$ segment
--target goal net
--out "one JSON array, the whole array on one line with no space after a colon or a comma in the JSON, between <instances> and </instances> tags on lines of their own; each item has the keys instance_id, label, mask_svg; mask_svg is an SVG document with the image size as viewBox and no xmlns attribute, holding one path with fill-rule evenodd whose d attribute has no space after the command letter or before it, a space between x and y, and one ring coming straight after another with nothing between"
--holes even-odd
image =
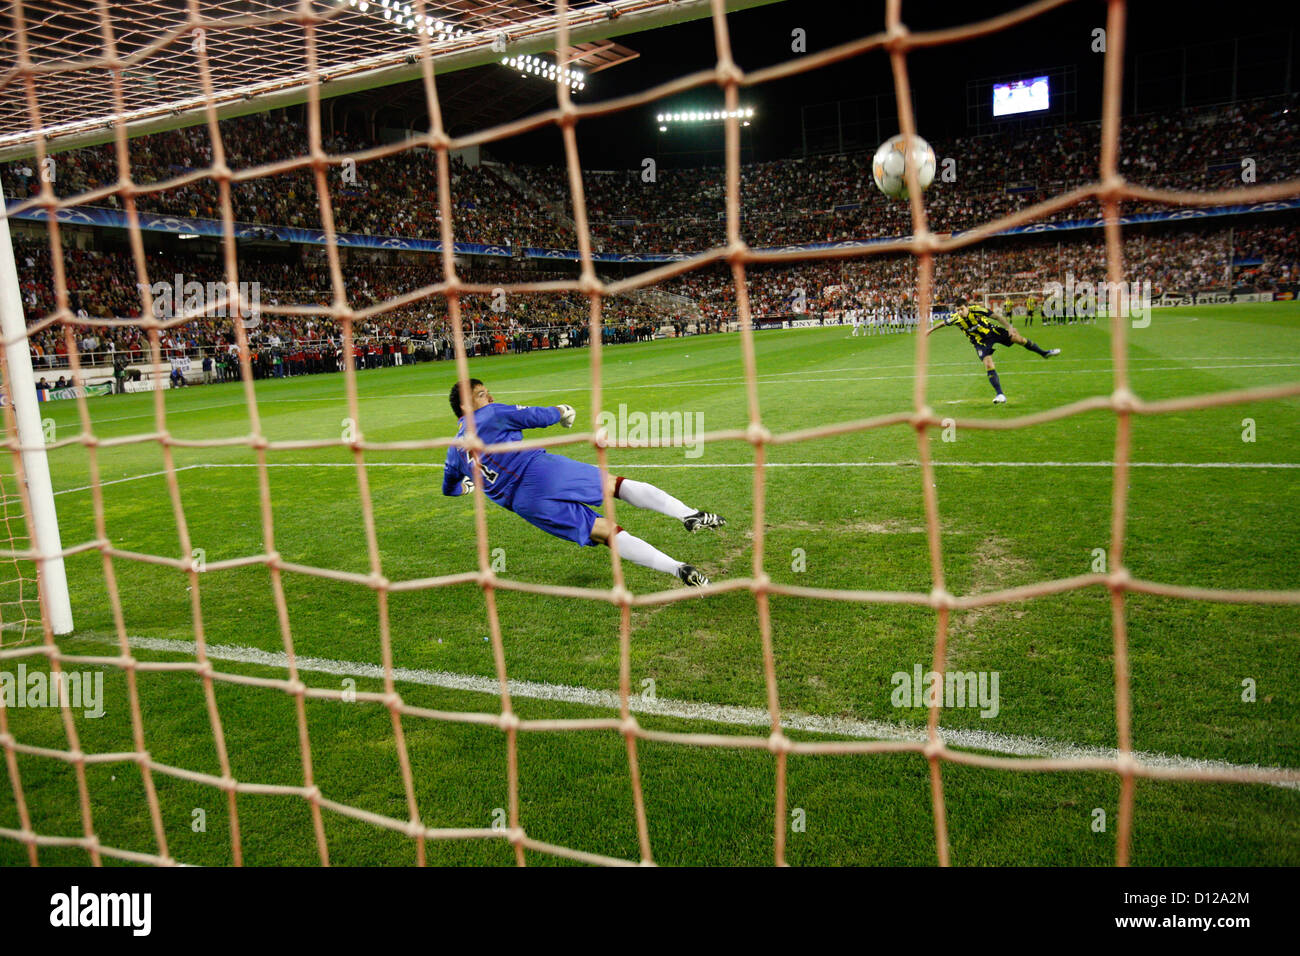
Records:
<instances>
[{"instance_id":1,"label":"goal net","mask_svg":"<svg viewBox=\"0 0 1300 956\"><path fill-rule=\"evenodd\" d=\"M96 435L85 388L74 397L82 431L49 444L84 452L96 535L49 550L25 541L21 529L41 523L39 503L22 494L22 521L10 521L0 566L29 565L85 552L99 554L115 623L115 654L78 656L43 612L38 640L0 649L0 662L59 668L106 667L121 673L129 699L129 747L87 753L66 701L61 708L66 747L36 746L21 738L0 707L0 740L19 826L0 828L0 839L18 841L33 864L53 848L77 848L89 858L174 865L157 782L166 777L225 796L233 864L244 862L241 809L253 800L291 797L306 804L321 863L330 861L328 831L338 817L409 839L421 864L432 841L502 840L522 865L528 852L599 864L652 863L656 857L638 754L646 742L709 750L744 748L770 754L772 772L771 859L786 863L789 764L814 755L920 755L926 762L937 862L951 863L944 771L957 764L1011 774L1090 770L1120 781L1116 862L1126 865L1133 850L1134 784L1140 779L1300 784L1300 771L1245 768L1157 766L1135 756L1126 603L1132 593L1236 604L1300 604L1300 591L1220 590L1137 579L1125 565L1132 431L1134 418L1300 395L1300 382L1151 402L1131 389L1125 321L1108 321L1114 370L1112 390L1068 405L1010 419L958 418L961 430L1026 429L1095 411L1115 416L1108 571L975 594L954 594L947 585L932 445L935 432L951 422L928 405L929 338L916 335L912 404L888 415L771 433L760 405L747 273L754 265L908 254L917 258L916 311L928 326L936 257L964 249L1001 230L1094 199L1104 211L1108 278L1122 281L1120 201L1137 199L1196 206L1300 197L1298 181L1213 192L1181 192L1135 187L1118 176L1125 3L1109 3L1099 181L952 237L930 231L924 197L908 168L912 236L864 246L759 252L747 244L741 221L741 91L876 50L892 64L901 132L916 135L907 59L917 49L952 44L1031 20L1058 4L1040 1L989 20L933 33L908 33L898 2L888 2L882 31L751 73L739 68L729 37L727 12L752 4L711 0L528 3L498 0L441 6L422 2L226 2L74 4L30 1L5 5L0 107L0 161L24 156L38 172L52 151L110 141L117 150L115 195L125 213L144 317L132 320L77 316L64 269L66 225L94 193L60 197L45 179L32 197L8 205L8 216L43 210L52 266L53 305L44 317L6 335L5 348L27 350L30 338L50 331L67 344L68 372L76 382L85 363L75 329L134 326L152 363L161 364L169 334L194 320L249 313L238 275L231 185L302 169L314 178L330 289L325 301L260 303L264 315L312 315L337 324L342 340L342 380L355 433L341 438L269 439L244 322L226 318L236 339L248 432L236 441L187 437L169 426L167 389L152 391L152 413L130 434ZM388 450L441 456L449 446L484 448L468 415L466 438L389 442L366 438L354 344L362 324L414 301L439 301L449 317L456 370L464 390L469 376L465 296L492 296L497 283L469 284L457 277L452 215L438 216L441 276L401 297L358 310L350 306L326 175L345 164L427 148L434 157L432 181L438 209L453 209L451 156L457 149L496 142L540 126L559 130L581 266L579 278L507 284L511 296L574 295L589 304L591 422L599 421L603 395L602 311L612 298L724 262L734 288L747 426L703 435L708 441L749 443L753 450L752 572L698 589L631 593L616 548L610 550L612 588L590 589L517 580L494 568L481 481L474 492L476 571L418 579L395 580L379 546L366 458ZM934 614L932 670L945 672L952 614L1088 589L1110 596L1117 753L1111 758L1005 757L947 743L938 706L930 706L924 740L795 739L784 722L771 603L773 596L805 602L813 614L822 602L913 606ZM772 447L897 427L915 430L930 586L920 591L835 590L775 583L770 577L765 512ZM613 282L596 277L575 127L594 117L650 105L677 91L712 88L725 101L725 245ZM306 702L350 701L347 690L310 684L299 666L287 574L354 584L378 607L382 692L352 692L359 704L388 711L406 807L381 814L321 789L312 770L324 747L306 717ZM646 727L632 708L631 621L633 612L681 601L707 601L724 592L752 592L769 725L767 734L719 735ZM576 43L695 18L713 35L718 56L713 67L611 102L577 103L563 82L549 111L462 136L449 136L440 112L439 81L447 71L542 52L562 65ZM499 591L611 604L620 612L618 714L599 718L525 719L512 699ZM524 736L603 733L622 737L639 853L629 861L538 840L521 805L519 755ZM494 710L430 710L404 701L391 637L390 597L468 584L480 588L500 701ZM287 562L276 551L276 508L267 463L302 448L335 449L355 466L367 546L365 573ZM219 188L225 295L195 311L184 305L168 318L156 317L136 201L139 189L182 185L209 177ZM505 825L462 828L428 826L418 803L406 729L429 720L496 729L504 745ZM246 448L256 469L262 551L206 566L195 550L178 484L177 449ZM275 680L225 669L208 652L200 593L211 578L253 566L267 569L287 667ZM174 552L146 555L118 548L107 531L102 493L108 447L136 443L156 448L178 534ZM133 561L171 570L192 594L194 657L186 662L141 660L132 649L113 570ZM322 131L323 97L413 79L421 82L432 127L405 141L360 152L330 153ZM236 776L219 698L235 692L291 699L302 780L289 787ZM162 762L150 754L137 680L190 680L200 685L220 773ZM306 103L309 151L257 169L229 169L217 120L291 104ZM87 767L107 763L135 766L142 779L148 848L117 846L100 839ZM133 178L128 140L136 135L200 123L208 159L163 184L142 185ZM21 767L32 761L61 762L74 774L81 809L77 832L37 832ZM505 450L586 444L608 476L610 450L628 446L588 431L505 446ZM6 515L36 437L24 434L5 409L14 475L3 478ZM31 573L17 572L20 608L29 608ZM4 602L6 628L25 613Z\"/></svg>"},{"instance_id":2,"label":"goal net","mask_svg":"<svg viewBox=\"0 0 1300 956\"><path fill-rule=\"evenodd\" d=\"M17 552L29 550L30 544L17 476L13 472L11 462L7 461L0 468L0 540L8 543L9 555L0 560L0 648L25 643L39 632L41 616L37 597L36 572L34 564L17 556Z\"/></svg>"}]
</instances>

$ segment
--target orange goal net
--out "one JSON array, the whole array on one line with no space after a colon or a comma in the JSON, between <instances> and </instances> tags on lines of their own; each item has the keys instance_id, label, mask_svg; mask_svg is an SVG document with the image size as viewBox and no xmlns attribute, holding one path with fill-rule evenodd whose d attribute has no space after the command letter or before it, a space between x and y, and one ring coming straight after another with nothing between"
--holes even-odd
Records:
<instances>
[{"instance_id":1,"label":"orange goal net","mask_svg":"<svg viewBox=\"0 0 1300 956\"><path fill-rule=\"evenodd\" d=\"M1132 199L1198 206L1300 197L1300 181L1213 192L1181 192L1134 187L1117 172L1126 2L1109 1L1099 180L952 237L933 233L911 168L911 236L863 247L759 252L746 243L741 216L740 93L876 50L890 59L901 133L916 136L907 58L916 49L955 44L1028 21L1065 2L1041 0L989 20L924 34L906 29L900 0L888 0L882 31L764 69L742 70L729 40L728 11L753 4L714 0L524 3L507 0L393 3L405 31L395 47L393 20L366 15L389 4L341 2L17 3L4 4L0 99L0 159L27 156L38 168L52 149L111 140L117 150L118 181L96 192L60 199L49 182L7 214L41 209L47 217L56 307L25 332L57 331L65 338L73 376L83 368L74 326L136 325L146 335L154 362L162 362L162 336L205 313L155 317L136 196L208 178L220 189L226 297L205 308L241 307L231 186L297 169L309 171L316 188L332 293L330 304L262 304L267 315L312 315L337 322L344 336L346 412L358 426L351 438L272 441L264 433L244 327L234 321L248 422L246 446L257 461L263 552L200 567L194 560L173 450L225 443L181 439L168 428L166 389L154 390L152 427L110 444L153 443L159 450L180 539L172 555L119 550L106 533L100 452L86 395L76 397L82 430L46 447L83 446L89 465L96 536L45 554L13 530L0 561L40 568L54 557L99 553L116 622L117 652L100 658L69 654L43 619L43 639L0 648L0 661L42 660L53 670L81 665L118 668L127 678L133 749L106 753L85 752L65 704L66 748L35 747L14 735L0 707L0 740L20 827L0 829L0 838L21 842L34 865L46 847L80 847L96 865L105 858L173 865L154 778L166 774L225 794L234 864L243 863L239 800L268 794L296 796L309 805L320 862L329 863L325 817L339 814L410 838L422 864L428 840L505 840L522 866L527 850L595 864L649 864L655 861L637 757L643 740L695 748L744 748L770 753L774 770L773 862L786 863L788 762L808 755L921 754L927 762L938 863L950 863L943 774L950 763L1018 773L1089 771L1114 774L1120 783L1116 864L1130 861L1136 779L1300 784L1300 771L1152 766L1134 754L1126 601L1134 593L1234 604L1300 604L1300 590L1213 590L1138 579L1124 565L1133 418L1300 395L1300 382L1149 402L1131 388L1124 317L1108 318L1114 377L1110 392L1031 415L999 420L957 419L961 429L1020 430L1103 410L1116 421L1108 571L972 595L953 594L946 583L931 441L943 419L928 403L928 338L916 335L912 403L892 414L772 433L760 406L746 270L753 266L907 253L918 260L916 303L928 325L936 258L1077 204L1096 200L1104 211L1107 278L1124 280L1119 203ZM425 579L393 580L381 561L366 456L392 450L502 451L581 444L593 447L604 476L613 442L598 431L485 447L467 416L467 438L382 442L366 439L352 348L359 324L412 301L443 299L450 319L461 389L469 378L462 298L494 289L458 278L451 215L440 216L442 280L361 310L349 307L327 177L336 167L418 149L432 150L438 208L453 209L450 152L553 127L562 137L580 264L577 279L508 285L510 295L570 292L589 301L591 421L602 412L602 309L606 299L722 263L734 282L748 424L703 435L705 441L749 443L753 456L752 573L699 588L634 594L626 587L617 547L610 550L612 588L588 589L514 580L492 570L482 481L473 492L478 570ZM944 672L953 612L1097 588L1111 598L1117 752L1113 759L1012 758L956 748L945 742L940 707L931 706L924 740L795 740L785 732L768 600L774 595L816 602L911 605L934 612L933 670ZM925 592L820 589L774 583L765 571L766 459L774 446L898 426L915 432L931 585ZM578 124L698 88L716 88L725 99L726 244L615 282L596 275L576 130ZM406 801L405 816L384 816L341 801L315 783L306 700L341 701L344 691L308 685L299 672L283 574L350 583L374 593L384 674L382 692L354 692L357 700L389 711ZM731 735L666 731L641 726L630 707L632 610L679 601L705 601L727 590L754 595L770 726L767 734ZM551 52L562 63L573 43L620 30L649 28L693 17L706 18L717 48L715 65L620 99L579 105L560 82L554 108L455 138L444 127L437 86L442 71L497 61L502 43L519 52ZM496 594L503 590L607 603L620 611L619 714L591 719L522 720L512 703ZM520 808L518 750L521 734L612 733L623 737L639 857L620 860L535 839ZM481 587L500 698L495 711L443 711L411 706L398 690L389 625L389 595L470 583ZM268 463L278 452L334 447L354 460L369 556L366 574L286 562L277 551ZM455 722L499 729L506 745L507 825L503 828L430 828L422 820L404 728L417 721ZM61 213L115 194L127 218L144 319L99 319L75 315L62 265ZM257 564L268 569L288 669L279 680L222 671L207 652L200 596L205 577ZM302 782L290 787L234 777L215 689L224 682L294 699ZM151 662L133 656L115 584L114 566L138 560L177 570L191 587L196 653L188 662ZM322 143L322 94L414 79L422 84L431 125L405 141L334 155ZM136 680L151 673L190 674L201 680L220 774L165 764L149 755ZM257 169L230 169L218 119L305 101L310 151ZM149 853L106 845L98 838L86 766L134 763L142 776L154 847ZM127 138L170 127L206 123L212 162L143 187L132 180ZM81 832L35 832L17 756L65 762L77 772ZM2 478L7 521L30 442L5 417L16 476ZM6 334L5 348L26 348L26 338ZM153 22L147 43L132 27Z\"/></svg>"}]
</instances>

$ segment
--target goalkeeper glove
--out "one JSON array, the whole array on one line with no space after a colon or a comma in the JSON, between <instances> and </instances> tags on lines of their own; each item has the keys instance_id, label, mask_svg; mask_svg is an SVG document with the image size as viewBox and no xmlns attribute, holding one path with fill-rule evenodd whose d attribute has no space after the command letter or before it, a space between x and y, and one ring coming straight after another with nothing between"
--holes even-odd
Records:
<instances>
[{"instance_id":1,"label":"goalkeeper glove","mask_svg":"<svg viewBox=\"0 0 1300 956\"><path fill-rule=\"evenodd\" d=\"M474 482L468 477L464 477L461 482L462 494L472 494L474 490Z\"/></svg>"},{"instance_id":2,"label":"goalkeeper glove","mask_svg":"<svg viewBox=\"0 0 1300 956\"><path fill-rule=\"evenodd\" d=\"M570 406L561 404L556 407L561 412L560 424L566 428L571 428L575 422L576 416L575 410Z\"/></svg>"}]
</instances>

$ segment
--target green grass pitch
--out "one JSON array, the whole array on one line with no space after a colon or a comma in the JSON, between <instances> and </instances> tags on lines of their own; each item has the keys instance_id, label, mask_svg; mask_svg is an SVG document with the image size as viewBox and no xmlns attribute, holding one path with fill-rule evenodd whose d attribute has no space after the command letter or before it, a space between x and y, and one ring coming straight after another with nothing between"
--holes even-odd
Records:
<instances>
[{"instance_id":1,"label":"green grass pitch","mask_svg":"<svg viewBox=\"0 0 1300 956\"><path fill-rule=\"evenodd\" d=\"M1291 464L1291 468L1137 467L1131 473L1126 566L1142 579L1223 588L1298 589L1300 403L1294 399L1135 419L1134 462ZM1129 596L1134 747L1173 758L1280 767L1300 767L1300 610ZM1088 572L1109 537L1112 469L1044 464L1112 460L1116 418L1104 411L1010 433L957 430L954 442L934 441L946 572L949 590L964 595ZM928 591L930 584L915 434L903 426L769 449L766 570L775 581L820 587ZM1092 589L953 616L949 669L999 672L999 712L945 708L942 726L1061 748L1116 746L1109 597ZM927 609L773 598L771 606L781 706L799 714L924 727L926 710L891 706L892 674L932 665L935 615ZM1008 772L945 766L943 775L954 864L1107 864L1114 860L1119 780L1111 774ZM804 820L787 838L791 864L933 864L936 860L926 763L912 755L790 757L789 804ZM641 742L639 752L654 859L661 864L764 864L773 860L774 758L768 753ZM1300 377L1300 304L1158 310L1148 328L1129 330L1132 387L1145 399L1158 399L1293 381ZM755 333L762 418L773 433L909 409L915 341L910 336L852 337L848 328ZM1138 781L1133 841L1134 864L1300 864L1300 792L1288 787ZM633 612L632 688L650 679L659 700L763 708L765 697L754 597L742 591ZM519 748L521 824L536 839L631 860L639 858L624 743L614 732L522 734ZM1064 352L1048 362L1018 347L996 353L1009 405L998 406L965 337L950 328L932 336L930 403L943 416L1015 417L1112 390L1108 330L1088 325L1027 330L1036 341ZM718 580L750 573L753 448L739 441L706 445L697 458L672 448L611 451L611 465L729 519L723 531L690 535L668 518L622 505L619 523ZM476 569L471 502L441 497L441 451L367 455L384 574L399 581ZM720 335L605 348L605 409L701 412L708 431L745 426L746 405L738 335ZM272 454L271 482L277 548L286 561L365 573L368 561L356 472L344 449ZM510 677L610 692L618 686L618 611L609 604L498 592ZM404 723L422 820L434 827L487 827L507 801L505 737L499 730L408 718ZM317 782L327 797L399 819L407 815L391 725L379 705L307 702ZM256 471L247 447L174 449L188 530L209 563L263 552ZM394 660L398 667L493 678L483 593L469 585L391 595ZM119 549L181 557L159 444L150 441L101 451L109 535ZM285 574L297 654L355 665L380 663L376 597L368 588ZM216 684L234 775L241 781L301 785L293 700L281 692ZM442 363L358 373L362 431L374 442L448 437L456 429L445 399L455 367ZM219 774L200 682L189 674L140 675L147 747L159 762ZM489 503L488 532L510 578L594 588L611 586L608 552L554 539ZM210 645L282 651L267 569L254 567L202 575L202 618ZM500 402L571 405L590 428L587 349L472 361ZM194 640L187 575L159 566L116 560L127 631L134 639ZM273 440L339 437L346 412L343 375L257 383L264 432ZM172 855L188 864L231 862L224 795L210 788L156 775ZM300 798L245 795L238 802L247 864L313 864L317 859L308 806ZM139 772L122 762L87 769L96 830L104 844L155 853ZM168 428L180 439L232 438L250 431L241 385L167 392ZM67 560L77 631L60 646L79 655L112 654L113 620L98 554ZM60 761L20 755L21 778L38 833L81 834L73 769ZM64 547L94 538L86 449L73 445L50 454ZM325 813L333 864L411 864L415 845L400 835ZM124 678L105 669L106 716L76 719L84 748L94 753L132 749ZM106 438L152 430L152 395L92 399L95 435ZM493 712L500 702L489 693L399 681L402 697L416 706ZM431 863L511 864L504 840L430 842ZM57 710L11 709L10 730L25 744L66 748ZM610 716L606 709L516 696L524 718ZM764 728L643 714L650 728L763 735ZM667 577L624 563L628 586L638 593L675 586ZM62 437L80 428L72 402L44 406ZM283 678L283 667L218 660L219 670ZM0 789L0 827L19 826L8 780ZM86 863L82 850L42 849L43 863ZM0 866L25 862L25 848L0 840ZM340 689L339 674L303 671L309 684ZM142 660L183 660L186 652L140 648ZM594 462L590 445L559 450ZM206 831L193 831L194 809L206 810ZM380 680L362 676L357 689L381 690Z\"/></svg>"}]
</instances>

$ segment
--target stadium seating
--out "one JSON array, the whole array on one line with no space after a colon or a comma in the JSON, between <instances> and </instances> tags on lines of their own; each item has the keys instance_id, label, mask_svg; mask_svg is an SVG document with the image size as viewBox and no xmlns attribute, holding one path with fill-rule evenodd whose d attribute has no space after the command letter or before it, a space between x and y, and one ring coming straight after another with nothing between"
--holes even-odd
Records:
<instances>
[{"instance_id":1,"label":"stadium seating","mask_svg":"<svg viewBox=\"0 0 1300 956\"><path fill-rule=\"evenodd\" d=\"M1125 176L1152 186L1216 190L1239 182L1239 156L1257 153L1259 182L1300 176L1300 142L1276 116L1300 99L1293 95L1230 107L1129 118L1123 126ZM902 235L910 230L909 206L888 201L870 187L869 153L752 163L742 168L745 237L754 247ZM993 134L955 143L934 142L937 155L961 154L955 180L926 193L931 229L957 231L1096 178L1097 124L1078 124L1018 134ZM1290 287L1300 276L1293 235L1294 212L1127 231L1124 248L1128 279L1149 279L1155 291L1228 288L1246 282L1259 291ZM659 169L657 183L643 183L638 171L585 174L588 210L597 249L636 252L693 252L722 243L723 174L721 168ZM571 222L529 196L569 194L563 166L471 166L453 159L454 232L458 241L551 248L574 247ZM387 236L437 238L439 221L430 154L421 150L330 172L332 206L338 231ZM753 315L789 314L795 301L814 312L908 303L915 280L915 259L895 255L748 270ZM1013 237L937 260L935 300L941 303L962 291L1028 289L1070 274L1098 281L1103 255L1099 233L1073 229L1051 237ZM494 310L489 296L469 295L462 301L472 348L486 352L585 343L587 301L577 293L514 297L507 312ZM730 272L716 265L664 282L659 288L698 303L700 313L685 317L670 304L647 316L647 304L620 297L603 303L613 342L636 339L638 325L690 324L702 317L713 330L735 316ZM64 250L73 310L100 317L138 317L141 307L132 260L123 253L69 248ZM320 227L315 189L309 172L297 171L233 186L236 220L272 226ZM255 166L306 151L305 130L291 117L259 115L221 124L231 168ZM240 263L240 281L259 282L263 304L330 303L329 273L320 257L290 264L258 259ZM386 343L421 341L420 357L443 358L449 338L445 302L437 295L354 329L356 337ZM131 141L133 174L139 184L163 181L211 160L204 126ZM347 262L350 304L361 308L441 281L440 262L430 257L421 265ZM330 319L263 315L249 339L269 355L294 353L294 342L337 341L341 332ZM49 249L19 237L16 246L24 308L30 323L54 310ZM60 153L55 190L70 197L117 178L110 146ZM219 219L217 186L205 181L137 198L142 211ZM228 319L207 319L164 335L163 348L192 355L228 347L234 338ZM82 351L143 357L149 346L138 328L84 329L75 332ZM212 264L180 254L150 253L149 273L156 281L179 273L219 280ZM39 368L66 366L62 332L49 328L32 338ZM9 197L34 195L40 185L27 166L0 167ZM519 270L470 264L459 271L465 281L504 284L521 281ZM325 144L333 154L373 145L336 135ZM1093 203L1058 213L1057 220L1099 215ZM574 273L560 268L526 273L529 280L568 278ZM1125 213L1159 208L1152 204L1127 204ZM1250 264L1234 275L1230 259Z\"/></svg>"}]
</instances>

